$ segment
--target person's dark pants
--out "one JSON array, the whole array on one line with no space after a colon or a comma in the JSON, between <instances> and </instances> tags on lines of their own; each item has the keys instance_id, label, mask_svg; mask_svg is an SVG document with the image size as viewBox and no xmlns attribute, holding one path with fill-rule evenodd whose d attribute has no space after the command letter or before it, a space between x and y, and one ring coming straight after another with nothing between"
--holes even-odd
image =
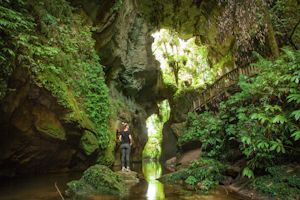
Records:
<instances>
[{"instance_id":1,"label":"person's dark pants","mask_svg":"<svg viewBox=\"0 0 300 200\"><path fill-rule=\"evenodd\" d=\"M127 166L130 166L130 162L129 158L131 149L131 147L129 143L125 143L121 145L121 153L122 151L121 161L122 167L125 167L125 164L124 161L126 155L126 160Z\"/></svg>"}]
</instances>

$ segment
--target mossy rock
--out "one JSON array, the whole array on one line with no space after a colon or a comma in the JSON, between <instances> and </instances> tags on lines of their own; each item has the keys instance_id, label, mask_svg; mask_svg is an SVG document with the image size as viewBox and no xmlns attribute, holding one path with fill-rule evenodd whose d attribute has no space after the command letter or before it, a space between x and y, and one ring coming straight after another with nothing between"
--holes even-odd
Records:
<instances>
[{"instance_id":1,"label":"mossy rock","mask_svg":"<svg viewBox=\"0 0 300 200\"><path fill-rule=\"evenodd\" d=\"M125 184L129 183L131 184L138 183L139 181L140 176L137 172L131 171L130 172L124 171L117 171L119 172L115 172L120 175L122 180L123 180Z\"/></svg>"},{"instance_id":2,"label":"mossy rock","mask_svg":"<svg viewBox=\"0 0 300 200\"><path fill-rule=\"evenodd\" d=\"M88 193L99 193L118 194L122 194L126 193L126 188L123 180L119 174L115 173L104 165L94 165L89 168L85 171L84 172L82 178L79 180L74 180L66 184L70 187L67 191L69 194L73 192L77 194Z\"/></svg>"},{"instance_id":3,"label":"mossy rock","mask_svg":"<svg viewBox=\"0 0 300 200\"><path fill-rule=\"evenodd\" d=\"M181 171L175 171L177 172L167 174L158 179L160 181L164 183L181 183L183 182L191 176L196 178L197 180L196 184L197 183L201 182L207 179L209 179L212 181L221 181L225 179L225 177L221 174L223 173L227 170L228 166L217 161L212 159L204 161L207 163L201 162L203 161L199 162L198 167L192 169L190 164L188 167L188 164L184 165L183 166L180 170Z\"/></svg>"},{"instance_id":4,"label":"mossy rock","mask_svg":"<svg viewBox=\"0 0 300 200\"><path fill-rule=\"evenodd\" d=\"M92 132L85 130L83 136L82 135L80 146L82 150L87 154L85 155L91 155L95 150L99 148L99 145L96 137Z\"/></svg>"}]
</instances>

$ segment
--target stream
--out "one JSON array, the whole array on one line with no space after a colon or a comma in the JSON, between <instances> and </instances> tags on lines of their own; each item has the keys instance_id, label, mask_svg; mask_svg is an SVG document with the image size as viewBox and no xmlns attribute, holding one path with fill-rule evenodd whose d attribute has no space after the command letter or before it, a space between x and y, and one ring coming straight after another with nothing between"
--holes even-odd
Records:
<instances>
[{"instance_id":1,"label":"stream","mask_svg":"<svg viewBox=\"0 0 300 200\"><path fill-rule=\"evenodd\" d=\"M242 199L235 194L229 193L223 186L218 186L213 190L206 193L202 193L186 190L177 185L164 185L156 179L163 175L171 172L165 166L160 164L159 162L149 161L150 162L134 163L130 168L140 174L140 183L133 185L127 185L128 189L128 193L124 196L104 194L86 194L76 195L70 198L65 197L65 200L138 200L142 199L149 200L161 200L166 199L170 200L199 199L222 200L231 200ZM61 199L54 186L55 182L62 193L68 188L66 184L69 181L81 178L82 173L68 173L64 174L53 174L6 179L0 179L0 200L57 200ZM120 170L120 167L115 167L111 170L116 171Z\"/></svg>"}]
</instances>

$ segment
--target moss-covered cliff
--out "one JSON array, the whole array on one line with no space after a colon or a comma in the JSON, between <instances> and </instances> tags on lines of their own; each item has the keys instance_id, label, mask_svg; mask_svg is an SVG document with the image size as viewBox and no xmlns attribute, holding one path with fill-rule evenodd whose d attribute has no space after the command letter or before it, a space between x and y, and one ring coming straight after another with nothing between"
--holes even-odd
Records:
<instances>
[{"instance_id":1,"label":"moss-covered cliff","mask_svg":"<svg viewBox=\"0 0 300 200\"><path fill-rule=\"evenodd\" d=\"M123 6L119 10L116 4L108 1L97 4L97 2L77 1L71 6L65 0L55 1L20 1L4 2L1 8L2 23L1 50L1 83L0 134L1 142L0 176L12 176L30 173L43 173L65 171L83 170L95 163L110 165L118 161L118 147L116 137L120 131L120 121L128 122L134 139L131 158L135 161L140 161L142 157L142 150L147 141L147 133L145 123L146 118L156 110L156 98L163 99L163 95L159 93L164 87L158 64L151 53L151 38L146 23L137 12L136 5L131 1L123 1ZM104 58L99 63L98 55ZM124 15L128 18L124 22Z\"/></svg>"}]
</instances>

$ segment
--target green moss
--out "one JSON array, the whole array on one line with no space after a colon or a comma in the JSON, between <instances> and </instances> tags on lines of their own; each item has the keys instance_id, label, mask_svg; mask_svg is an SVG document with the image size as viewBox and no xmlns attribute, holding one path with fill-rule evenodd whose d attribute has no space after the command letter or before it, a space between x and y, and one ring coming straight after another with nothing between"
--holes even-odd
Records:
<instances>
[{"instance_id":1,"label":"green moss","mask_svg":"<svg viewBox=\"0 0 300 200\"><path fill-rule=\"evenodd\" d=\"M7 17L8 24L0 28L5 33L0 40L0 47L3 40L10 47L16 47L8 50L9 54L1 54L0 56L4 58L6 68L3 78L1 73L0 99L3 98L7 90L7 85L5 83L14 72L16 78L23 81L24 72L20 75L13 71L21 65L34 83L49 90L56 99L59 104L70 110L69 120L77 123L82 127L91 130L95 135L100 146L104 149L108 144L109 139L108 135L107 120L110 113L110 99L108 94L109 90L105 84L105 80L103 70L103 66L99 64L99 59L94 48L95 43L91 32L90 27L83 25L79 16L73 13L74 8L70 6L68 2L64 0L53 1L49 0L35 1L22 0L18 1L13 0L5 2L4 7L0 6L1 9ZM16 16L21 20L16 21ZM14 59L9 59L13 55Z\"/></svg>"},{"instance_id":2,"label":"green moss","mask_svg":"<svg viewBox=\"0 0 300 200\"><path fill-rule=\"evenodd\" d=\"M170 174L168 174L162 177L162 180L170 183L174 183L182 181L186 182L190 182L192 176L193 177L193 183L199 183L204 184L205 187L201 188L206 190L212 188L210 187L214 184L218 184L218 181L224 179L224 177L222 174L227 168L227 166L215 160L211 159L202 158L198 161L198 167L193 169L187 169L177 172Z\"/></svg>"},{"instance_id":3,"label":"green moss","mask_svg":"<svg viewBox=\"0 0 300 200\"><path fill-rule=\"evenodd\" d=\"M80 146L82 150L87 154L85 155L91 155L95 150L99 148L99 145L97 139L93 133L89 131L84 131L84 134L81 139L81 143Z\"/></svg>"},{"instance_id":4,"label":"green moss","mask_svg":"<svg viewBox=\"0 0 300 200\"><path fill-rule=\"evenodd\" d=\"M291 165L281 165L267 168L266 170L270 173L269 174L256 178L252 183L252 187L256 189L259 189L265 193L274 196L286 199L299 199L300 197L300 171L299 166L289 164Z\"/></svg>"},{"instance_id":5,"label":"green moss","mask_svg":"<svg viewBox=\"0 0 300 200\"><path fill-rule=\"evenodd\" d=\"M124 194L127 190L123 181L121 177L108 168L102 165L94 165L85 171L81 179L79 180L75 180L68 183L66 184L70 187L70 191L71 190L78 194L83 193L95 192L98 193L120 194Z\"/></svg>"},{"instance_id":6,"label":"green moss","mask_svg":"<svg viewBox=\"0 0 300 200\"><path fill-rule=\"evenodd\" d=\"M175 92L173 99L177 108L178 111L180 111L184 110L189 109L192 104L192 103L195 98L199 93L199 88L195 88L192 87L188 88L181 88Z\"/></svg>"},{"instance_id":7,"label":"green moss","mask_svg":"<svg viewBox=\"0 0 300 200\"><path fill-rule=\"evenodd\" d=\"M46 132L47 134L52 136L52 137L61 139L62 140L66 140L65 133L65 131L61 129L62 128L48 126L48 128Z\"/></svg>"}]
</instances>

